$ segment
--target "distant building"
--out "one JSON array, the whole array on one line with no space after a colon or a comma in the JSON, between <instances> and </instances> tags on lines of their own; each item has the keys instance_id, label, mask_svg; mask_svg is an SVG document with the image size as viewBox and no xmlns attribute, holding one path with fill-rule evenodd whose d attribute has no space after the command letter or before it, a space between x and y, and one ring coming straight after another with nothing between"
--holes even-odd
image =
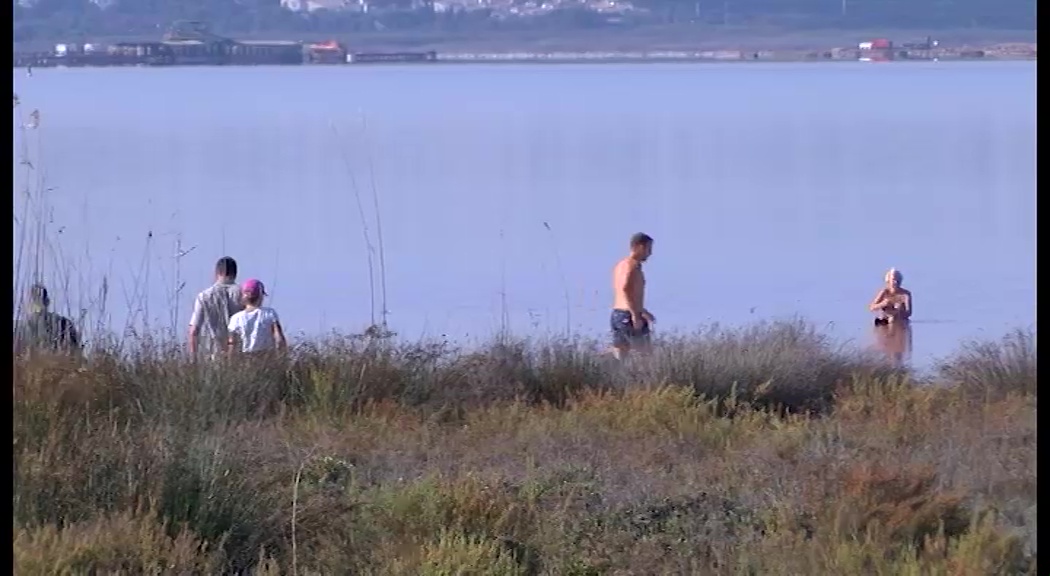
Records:
<instances>
[{"instance_id":1,"label":"distant building","mask_svg":"<svg viewBox=\"0 0 1050 576\"><path fill-rule=\"evenodd\" d=\"M883 38L858 43L859 55L859 60L864 61L886 61L893 59L893 45L890 40Z\"/></svg>"},{"instance_id":2,"label":"distant building","mask_svg":"<svg viewBox=\"0 0 1050 576\"><path fill-rule=\"evenodd\" d=\"M313 12L318 10L343 11L368 12L368 3L364 0L280 0L281 7L287 10L295 12Z\"/></svg>"}]
</instances>

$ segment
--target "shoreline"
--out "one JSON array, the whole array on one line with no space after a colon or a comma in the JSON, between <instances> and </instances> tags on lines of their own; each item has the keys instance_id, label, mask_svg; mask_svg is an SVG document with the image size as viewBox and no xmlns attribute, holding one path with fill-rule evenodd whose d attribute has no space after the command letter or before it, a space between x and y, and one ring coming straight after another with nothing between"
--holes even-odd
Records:
<instances>
[{"instance_id":1,"label":"shoreline","mask_svg":"<svg viewBox=\"0 0 1050 576\"><path fill-rule=\"evenodd\" d=\"M588 52L570 53L561 52L533 53L459 53L439 54L436 62L447 64L538 63L581 64L594 63L755 63L852 62L866 61L860 54L855 57L834 56L828 57L811 53L794 54L744 51L737 55L714 55L702 53L658 53L610 52L592 53ZM871 61L920 62L1031 61L1036 61L1038 57L1027 55L985 55L945 55L922 57L914 56L901 58L873 59Z\"/></svg>"},{"instance_id":2,"label":"shoreline","mask_svg":"<svg viewBox=\"0 0 1050 576\"><path fill-rule=\"evenodd\" d=\"M541 65L548 64L568 65L597 64L725 64L777 63L781 64L802 63L837 63L852 62L909 63L936 62L940 63L983 62L1036 62L1038 57L1017 55L972 57L960 56L917 58L872 59L852 58L817 58L801 56L781 56L754 58L722 58L687 55L676 56L658 55L604 54L600 55L580 54L567 55L542 53L522 55L461 53L440 55L433 62L409 61L390 61L337 64L182 64L152 65L143 63L98 65L84 64L25 64L17 63L12 67L16 70L30 68L127 68L131 67L164 68L211 67L239 68L246 67L298 67L365 66L448 65L462 66L466 65L531 64Z\"/></svg>"},{"instance_id":3,"label":"shoreline","mask_svg":"<svg viewBox=\"0 0 1050 576\"><path fill-rule=\"evenodd\" d=\"M607 63L611 64L636 63L778 62L783 63L865 61L879 62L1022 61L1037 61L1037 45L1033 43L974 44L954 46L920 45L888 46L876 49L857 47L766 49L719 48L705 49L694 48L610 50L589 49L577 50L476 50L369 52L353 51L337 44L320 45L297 41L245 44L248 48L259 47L270 53L258 56L239 52L238 43L233 40L228 54L211 56L195 53L183 54L185 45L170 47L163 42L125 43L107 51L97 50L65 53L49 52L15 53L14 68L90 67L253 66L265 65L308 66L407 64L492 64L553 63L564 64Z\"/></svg>"}]
</instances>

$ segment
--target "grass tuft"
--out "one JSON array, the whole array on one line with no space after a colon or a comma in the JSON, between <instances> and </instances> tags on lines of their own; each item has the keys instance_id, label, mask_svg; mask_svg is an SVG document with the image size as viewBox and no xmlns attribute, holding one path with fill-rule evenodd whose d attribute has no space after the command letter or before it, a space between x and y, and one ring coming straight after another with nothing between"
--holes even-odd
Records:
<instances>
[{"instance_id":1,"label":"grass tuft","mask_svg":"<svg viewBox=\"0 0 1050 576\"><path fill-rule=\"evenodd\" d=\"M979 396L998 396L1010 393L1036 394L1037 389L1036 372L1036 340L1034 330L1019 330L1007 334L1000 341L967 343L960 352L939 366L939 374L944 381L966 389Z\"/></svg>"},{"instance_id":2,"label":"grass tuft","mask_svg":"<svg viewBox=\"0 0 1050 576\"><path fill-rule=\"evenodd\" d=\"M219 572L225 562L220 548L216 551L191 530L183 528L171 536L168 528L153 514L134 514L126 512L62 526L47 525L31 529L22 528L14 534L14 573L28 575L64 575L98 573L126 575L187 573L208 574Z\"/></svg>"}]
</instances>

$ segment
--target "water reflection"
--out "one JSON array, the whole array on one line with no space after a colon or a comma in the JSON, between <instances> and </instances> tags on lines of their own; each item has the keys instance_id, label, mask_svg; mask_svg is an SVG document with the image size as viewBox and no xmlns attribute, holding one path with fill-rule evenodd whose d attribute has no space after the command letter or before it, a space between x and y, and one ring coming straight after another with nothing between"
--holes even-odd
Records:
<instances>
[{"instance_id":1,"label":"water reflection","mask_svg":"<svg viewBox=\"0 0 1050 576\"><path fill-rule=\"evenodd\" d=\"M873 329L873 333L876 347L889 358L894 365L901 366L910 361L913 342L911 323L906 321L884 324L876 323Z\"/></svg>"}]
</instances>

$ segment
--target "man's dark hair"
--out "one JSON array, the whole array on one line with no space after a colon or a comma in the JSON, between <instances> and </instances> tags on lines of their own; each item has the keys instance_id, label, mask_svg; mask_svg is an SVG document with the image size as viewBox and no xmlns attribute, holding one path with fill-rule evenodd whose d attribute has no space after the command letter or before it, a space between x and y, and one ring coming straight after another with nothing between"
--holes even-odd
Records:
<instances>
[{"instance_id":1,"label":"man's dark hair","mask_svg":"<svg viewBox=\"0 0 1050 576\"><path fill-rule=\"evenodd\" d=\"M50 299L46 287L41 284L35 284L30 287L29 296L30 302L34 304L47 308L50 304Z\"/></svg>"},{"instance_id":2,"label":"man's dark hair","mask_svg":"<svg viewBox=\"0 0 1050 576\"><path fill-rule=\"evenodd\" d=\"M639 232L632 235L630 241L630 247L633 248L644 246L650 246L653 242L653 238L647 234Z\"/></svg>"},{"instance_id":3,"label":"man's dark hair","mask_svg":"<svg viewBox=\"0 0 1050 576\"><path fill-rule=\"evenodd\" d=\"M217 275L227 278L236 278L237 274L237 263L232 257L224 256L217 261L215 269Z\"/></svg>"}]
</instances>

